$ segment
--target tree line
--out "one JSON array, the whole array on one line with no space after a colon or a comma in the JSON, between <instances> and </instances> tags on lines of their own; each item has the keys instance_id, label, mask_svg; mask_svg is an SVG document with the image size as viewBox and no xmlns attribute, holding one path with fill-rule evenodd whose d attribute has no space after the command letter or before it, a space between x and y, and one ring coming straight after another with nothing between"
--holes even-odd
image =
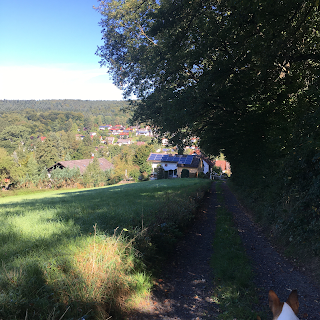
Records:
<instances>
[{"instance_id":1,"label":"tree line","mask_svg":"<svg viewBox=\"0 0 320 320\"><path fill-rule=\"evenodd\" d=\"M0 114L8 112L23 112L27 109L33 110L34 112L57 111L67 111L80 112L86 116L96 116L101 115L105 116L109 116L112 118L107 118L111 121L115 121L118 123L127 121L128 116L120 110L128 105L128 102L124 100L117 101L117 100L104 101L100 100L65 100L0 100ZM119 118L123 120L116 119L116 117L121 117Z\"/></svg>"}]
</instances>

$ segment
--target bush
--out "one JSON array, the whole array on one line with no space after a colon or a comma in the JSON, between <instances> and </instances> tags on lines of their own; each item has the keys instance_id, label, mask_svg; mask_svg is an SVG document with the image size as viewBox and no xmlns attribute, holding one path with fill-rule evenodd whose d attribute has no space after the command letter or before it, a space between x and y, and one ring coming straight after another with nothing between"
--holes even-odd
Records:
<instances>
[{"instance_id":1,"label":"bush","mask_svg":"<svg viewBox=\"0 0 320 320\"><path fill-rule=\"evenodd\" d=\"M156 169L157 177L158 181L160 179L164 179L165 177L165 172L162 166L160 165L158 165Z\"/></svg>"},{"instance_id":2,"label":"bush","mask_svg":"<svg viewBox=\"0 0 320 320\"><path fill-rule=\"evenodd\" d=\"M201 172L198 174L198 178L205 179L209 178L208 174L203 173L205 172Z\"/></svg>"},{"instance_id":3,"label":"bush","mask_svg":"<svg viewBox=\"0 0 320 320\"><path fill-rule=\"evenodd\" d=\"M68 169L70 168L61 169L57 168L53 170L52 169L50 179L53 188L57 188L72 187L76 184L75 183L79 181L81 175L80 174L80 170L77 168Z\"/></svg>"}]
</instances>

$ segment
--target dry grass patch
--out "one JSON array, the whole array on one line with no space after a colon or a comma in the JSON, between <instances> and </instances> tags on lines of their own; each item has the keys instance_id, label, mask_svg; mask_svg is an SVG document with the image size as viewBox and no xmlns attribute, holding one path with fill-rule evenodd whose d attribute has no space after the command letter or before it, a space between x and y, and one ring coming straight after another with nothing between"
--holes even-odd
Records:
<instances>
[{"instance_id":1,"label":"dry grass patch","mask_svg":"<svg viewBox=\"0 0 320 320\"><path fill-rule=\"evenodd\" d=\"M146 297L149 293L151 286L151 279L144 273L137 270L135 252L131 243L125 240L122 234L109 237L96 235L87 243L77 249L72 256L56 265L48 272L48 285L52 287L56 298L62 304L66 306L73 306L72 310L78 317L82 312L82 316L90 312L97 319L105 319L112 314L122 314L135 307L135 303L139 303L142 296Z\"/></svg>"}]
</instances>

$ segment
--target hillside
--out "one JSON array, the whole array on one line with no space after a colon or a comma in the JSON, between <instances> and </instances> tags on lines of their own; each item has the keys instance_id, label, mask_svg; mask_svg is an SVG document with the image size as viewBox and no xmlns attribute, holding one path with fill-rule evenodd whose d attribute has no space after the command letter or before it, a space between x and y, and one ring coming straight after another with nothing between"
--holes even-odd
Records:
<instances>
[{"instance_id":1,"label":"hillside","mask_svg":"<svg viewBox=\"0 0 320 320\"><path fill-rule=\"evenodd\" d=\"M100 123L97 124L120 124L127 125L130 114L124 112L121 110L130 104L126 101L100 101L78 100L0 100L0 118L7 118L7 114L11 114L20 115L20 121L34 121L49 118L60 117L66 117L66 119L59 119L68 121L70 118L75 121L77 119L77 115L82 114L83 119L84 118L96 119L98 116Z\"/></svg>"},{"instance_id":2,"label":"hillside","mask_svg":"<svg viewBox=\"0 0 320 320\"><path fill-rule=\"evenodd\" d=\"M111 101L87 100L0 100L0 113L7 112L20 112L26 109L32 109L40 112L52 110L59 111L67 111L82 112L86 114L90 114L95 115L107 112L113 113L112 112L128 105L128 101L117 101L109 100Z\"/></svg>"}]
</instances>

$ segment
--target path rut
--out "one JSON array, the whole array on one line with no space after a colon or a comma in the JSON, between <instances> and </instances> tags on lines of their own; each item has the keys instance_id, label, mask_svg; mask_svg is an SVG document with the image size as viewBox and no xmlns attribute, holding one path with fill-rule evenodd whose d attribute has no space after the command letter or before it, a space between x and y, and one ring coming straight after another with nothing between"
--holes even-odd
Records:
<instances>
[{"instance_id":1,"label":"path rut","mask_svg":"<svg viewBox=\"0 0 320 320\"><path fill-rule=\"evenodd\" d=\"M163 266L161 276L156 282L149 304L128 317L129 320L159 319L168 320L196 320L215 319L219 313L219 306L212 300L213 286L213 275L210 266L210 260L214 254L212 247L215 227L215 213L218 203L215 190L216 182L213 182L210 192L206 197L193 226L179 243L174 256ZM276 292L281 300L285 301L291 289L298 289L300 305L299 319L312 320L320 319L320 291L310 279L276 251L264 236L258 226L252 222L249 216L225 183L223 183L222 188L227 207L233 214L238 229L248 256L251 260L254 274L254 281L258 291L261 306L257 306L261 310L265 309L268 304L268 292L270 288Z\"/></svg>"}]
</instances>

